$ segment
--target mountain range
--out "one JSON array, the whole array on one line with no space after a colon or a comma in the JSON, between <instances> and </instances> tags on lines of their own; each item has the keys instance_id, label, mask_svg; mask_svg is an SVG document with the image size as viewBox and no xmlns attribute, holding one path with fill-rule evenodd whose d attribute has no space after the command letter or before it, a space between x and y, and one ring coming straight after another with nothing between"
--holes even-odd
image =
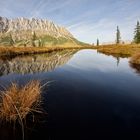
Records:
<instances>
[{"instance_id":1,"label":"mountain range","mask_svg":"<svg viewBox=\"0 0 140 140\"><path fill-rule=\"evenodd\" d=\"M51 21L49 21L45 19L37 19L33 18L29 19L21 17L22 18L9 19L4 17L0 17L0 43L1 45L10 46L38 46L55 45L68 43L81 44L77 39L75 39L73 35L65 28L57 25Z\"/></svg>"}]
</instances>

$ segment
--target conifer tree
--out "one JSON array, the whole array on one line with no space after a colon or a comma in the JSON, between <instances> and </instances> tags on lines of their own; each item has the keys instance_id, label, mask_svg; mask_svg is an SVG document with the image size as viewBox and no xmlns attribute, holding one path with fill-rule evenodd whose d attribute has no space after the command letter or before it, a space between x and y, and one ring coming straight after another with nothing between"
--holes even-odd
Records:
<instances>
[{"instance_id":1,"label":"conifer tree","mask_svg":"<svg viewBox=\"0 0 140 140\"><path fill-rule=\"evenodd\" d=\"M120 44L121 38L119 27L117 25L117 27L116 40L116 44Z\"/></svg>"},{"instance_id":2,"label":"conifer tree","mask_svg":"<svg viewBox=\"0 0 140 140\"><path fill-rule=\"evenodd\" d=\"M9 37L9 42L12 47L14 44L14 43L11 33Z\"/></svg>"},{"instance_id":3,"label":"conifer tree","mask_svg":"<svg viewBox=\"0 0 140 140\"><path fill-rule=\"evenodd\" d=\"M35 31L33 32L32 43L33 47L37 46L35 45L35 41L37 38Z\"/></svg>"},{"instance_id":4,"label":"conifer tree","mask_svg":"<svg viewBox=\"0 0 140 140\"><path fill-rule=\"evenodd\" d=\"M37 37L35 31L33 33L33 40L36 40Z\"/></svg>"},{"instance_id":5,"label":"conifer tree","mask_svg":"<svg viewBox=\"0 0 140 140\"><path fill-rule=\"evenodd\" d=\"M140 24L138 20L137 23L134 34L135 34L134 37L134 41L136 44L140 43Z\"/></svg>"},{"instance_id":6,"label":"conifer tree","mask_svg":"<svg viewBox=\"0 0 140 140\"><path fill-rule=\"evenodd\" d=\"M97 46L99 46L99 39L97 39Z\"/></svg>"}]
</instances>

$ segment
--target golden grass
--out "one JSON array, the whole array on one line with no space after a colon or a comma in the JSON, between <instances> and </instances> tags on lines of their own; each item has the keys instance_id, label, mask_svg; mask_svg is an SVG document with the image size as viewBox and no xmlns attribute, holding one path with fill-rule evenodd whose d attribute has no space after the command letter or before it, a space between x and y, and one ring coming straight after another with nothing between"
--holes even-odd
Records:
<instances>
[{"instance_id":1,"label":"golden grass","mask_svg":"<svg viewBox=\"0 0 140 140\"><path fill-rule=\"evenodd\" d=\"M0 112L0 119L7 122L14 122L18 121L20 123L25 119L26 119L27 114L34 112L40 112L39 108L41 96L41 89L40 82L38 81L32 81L28 83L26 83L28 84L22 87L18 86L16 83L12 83L10 87L4 91L1 91L1 95Z\"/></svg>"},{"instance_id":2,"label":"golden grass","mask_svg":"<svg viewBox=\"0 0 140 140\"><path fill-rule=\"evenodd\" d=\"M111 54L114 55L112 54L126 55L131 56L139 52L140 52L140 45L134 44L131 44L127 45L105 45L94 48L96 49L100 52L107 54Z\"/></svg>"},{"instance_id":3,"label":"golden grass","mask_svg":"<svg viewBox=\"0 0 140 140\"><path fill-rule=\"evenodd\" d=\"M130 60L130 63L135 64L139 64L140 66L140 53L137 53L133 55Z\"/></svg>"},{"instance_id":4,"label":"golden grass","mask_svg":"<svg viewBox=\"0 0 140 140\"><path fill-rule=\"evenodd\" d=\"M0 96L1 94L0 111L0 117L1 121L11 123L11 122L14 123L18 122L21 126L22 130L22 139L24 140L24 119L25 121L28 114L32 114L32 116L34 112L43 113L40 111L41 95L41 89L40 82L38 81L32 81L28 83L25 86L21 87L15 83L12 83L10 87L6 89L4 90L6 91L1 91Z\"/></svg>"},{"instance_id":5,"label":"golden grass","mask_svg":"<svg viewBox=\"0 0 140 140\"><path fill-rule=\"evenodd\" d=\"M128 45L107 45L96 47L94 48L99 52L109 55L124 57L131 57L130 62L131 63L136 64L140 64L140 44L130 44Z\"/></svg>"},{"instance_id":6,"label":"golden grass","mask_svg":"<svg viewBox=\"0 0 140 140\"><path fill-rule=\"evenodd\" d=\"M0 56L7 56L20 55L35 54L45 53L50 52L62 50L67 49L80 49L87 48L91 48L91 46L81 46L76 44L68 43L67 43L64 45L49 46L43 47L30 47L32 46L24 47L12 47L12 46L10 47L0 46Z\"/></svg>"},{"instance_id":7,"label":"golden grass","mask_svg":"<svg viewBox=\"0 0 140 140\"><path fill-rule=\"evenodd\" d=\"M59 48L55 47L54 48L40 47L41 48L37 47L39 48L35 47L0 47L0 55L8 55L6 56L15 55L22 55L26 54L24 55L29 54L33 54L40 53L51 52L57 50L59 50Z\"/></svg>"}]
</instances>

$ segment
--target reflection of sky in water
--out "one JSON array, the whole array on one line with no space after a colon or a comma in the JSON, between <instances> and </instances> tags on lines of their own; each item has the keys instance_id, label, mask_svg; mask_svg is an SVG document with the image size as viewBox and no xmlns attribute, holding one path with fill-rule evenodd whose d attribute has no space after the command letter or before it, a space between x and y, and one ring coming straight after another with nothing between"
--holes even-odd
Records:
<instances>
[{"instance_id":1,"label":"reflection of sky in water","mask_svg":"<svg viewBox=\"0 0 140 140\"><path fill-rule=\"evenodd\" d=\"M97 53L95 50L81 50L73 56L71 60L65 65L62 68L58 69L55 70L56 73L64 73L61 75L69 74L69 77L73 77L78 80L79 76L81 80L86 81L89 85L91 84L94 86L92 87L99 86L102 88L106 88L105 87L111 90L120 94L122 93L128 95L126 96L131 95L134 97L135 96L130 93L134 92L135 95L140 97L138 93L139 93L140 87L139 89L140 78L129 65L128 59L126 58L120 58L119 64L117 66L117 60L115 57L109 56L105 56L107 55Z\"/></svg>"},{"instance_id":2,"label":"reflection of sky in water","mask_svg":"<svg viewBox=\"0 0 140 140\"><path fill-rule=\"evenodd\" d=\"M73 58L66 64L68 65L81 70L90 70L88 71L94 70L98 70L102 72L108 73L113 71L114 73L115 71L122 72L120 71L127 73L125 72L129 72L130 74L131 69L128 64L128 59L123 58L122 60L120 57L120 61L117 67L117 59L111 56L105 56L107 55L97 53L95 50L83 50L81 51L80 51L73 56Z\"/></svg>"}]
</instances>

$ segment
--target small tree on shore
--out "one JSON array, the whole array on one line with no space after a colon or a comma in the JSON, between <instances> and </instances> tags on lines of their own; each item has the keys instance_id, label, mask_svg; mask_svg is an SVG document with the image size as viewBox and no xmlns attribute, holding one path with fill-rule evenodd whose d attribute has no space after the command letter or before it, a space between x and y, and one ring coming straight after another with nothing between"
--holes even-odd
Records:
<instances>
[{"instance_id":1,"label":"small tree on shore","mask_svg":"<svg viewBox=\"0 0 140 140\"><path fill-rule=\"evenodd\" d=\"M121 40L121 37L119 27L117 25L117 27L116 40L116 44L120 44Z\"/></svg>"},{"instance_id":2,"label":"small tree on shore","mask_svg":"<svg viewBox=\"0 0 140 140\"><path fill-rule=\"evenodd\" d=\"M97 39L97 46L99 46L99 39Z\"/></svg>"},{"instance_id":3,"label":"small tree on shore","mask_svg":"<svg viewBox=\"0 0 140 140\"><path fill-rule=\"evenodd\" d=\"M137 23L134 34L134 41L136 44L140 43L140 24L138 20Z\"/></svg>"},{"instance_id":4,"label":"small tree on shore","mask_svg":"<svg viewBox=\"0 0 140 140\"><path fill-rule=\"evenodd\" d=\"M14 44L14 43L11 33L9 37L9 42L12 47Z\"/></svg>"},{"instance_id":5,"label":"small tree on shore","mask_svg":"<svg viewBox=\"0 0 140 140\"><path fill-rule=\"evenodd\" d=\"M32 46L35 47L36 45L35 46L35 41L37 38L35 31L33 33L32 42Z\"/></svg>"}]
</instances>

